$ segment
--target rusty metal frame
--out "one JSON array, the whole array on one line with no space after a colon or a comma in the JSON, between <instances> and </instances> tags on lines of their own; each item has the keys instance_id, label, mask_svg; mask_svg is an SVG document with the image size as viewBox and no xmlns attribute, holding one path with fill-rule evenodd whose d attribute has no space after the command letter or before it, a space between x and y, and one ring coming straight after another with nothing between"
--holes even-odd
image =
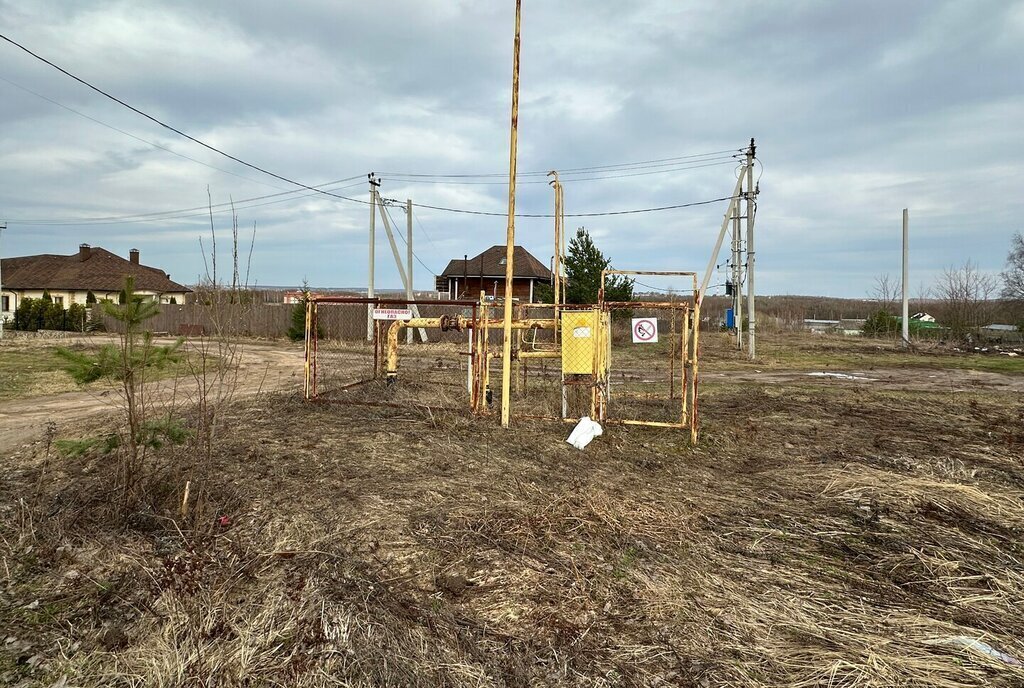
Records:
<instances>
[{"instance_id":1,"label":"rusty metal frame","mask_svg":"<svg viewBox=\"0 0 1024 688\"><path fill-rule=\"evenodd\" d=\"M387 407L399 407L403 405L392 402L359 401L324 397L320 396L317 386L317 359L319 338L317 333L318 311L319 304L412 305L452 306L472 309L469 318L460 315L456 317L464 329L476 331L480 328L479 302L468 300L448 300L387 298L344 296L311 296L307 299L306 308L304 366L304 396L306 400L321 403ZM332 391L339 392L367 384L384 376L388 351L381 350L386 341L382 335L381 321L375 321L372 340L373 352L373 377L348 383ZM479 354L478 348L474 345L467 351L458 351L458 357L469 357L469 368L474 371ZM473 374L470 386L470 410L475 411L478 404L476 396L478 387ZM418 405L424 408L454 410L449 406ZM393 321L392 325L399 323L405 324L404 321ZM438 325L443 318L429 319L436 320Z\"/></svg>"},{"instance_id":2,"label":"rusty metal frame","mask_svg":"<svg viewBox=\"0 0 1024 688\"><path fill-rule=\"evenodd\" d=\"M608 394L607 382L599 382L599 391L604 393L603 403L599 404L601 422L641 426L685 429L689 427L692 444L696 444L698 436L697 393L699 346L700 300L696 272L689 271L614 270L605 268L602 272L599 293L599 305L602 310L607 311L616 308L635 308L657 310L681 310L684 314L684 325L681 333L680 360L683 376L683 388L681 392L680 421L675 423L632 419L621 419L607 418ZM669 276L691 277L693 286L690 300L680 302L664 302L632 301L624 302L604 301L606 277L610 275Z\"/></svg>"}]
</instances>

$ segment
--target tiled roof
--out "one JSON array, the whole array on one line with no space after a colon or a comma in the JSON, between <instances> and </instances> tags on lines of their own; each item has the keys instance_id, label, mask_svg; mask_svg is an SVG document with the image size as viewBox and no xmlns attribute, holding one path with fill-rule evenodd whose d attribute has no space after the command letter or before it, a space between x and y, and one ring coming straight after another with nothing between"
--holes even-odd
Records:
<instances>
[{"instance_id":1,"label":"tiled roof","mask_svg":"<svg viewBox=\"0 0 1024 688\"><path fill-rule=\"evenodd\" d=\"M83 251L70 255L60 255L46 254L2 259L2 278L4 287L17 290L36 289L115 292L123 288L126 274L134 276L136 289L161 293L192 291L187 287L172 281L168 274L157 268L134 263L99 247L92 247L83 258Z\"/></svg>"},{"instance_id":2,"label":"tiled roof","mask_svg":"<svg viewBox=\"0 0 1024 688\"><path fill-rule=\"evenodd\" d=\"M443 272L441 276L447 277L478 276L482 274L486 277L504 277L505 271L506 245L496 245L489 248L482 253L467 260L459 259L451 260ZM534 278L544 280L551 280L551 274L549 269L521 246L514 246L514 277L521 278Z\"/></svg>"}]
</instances>

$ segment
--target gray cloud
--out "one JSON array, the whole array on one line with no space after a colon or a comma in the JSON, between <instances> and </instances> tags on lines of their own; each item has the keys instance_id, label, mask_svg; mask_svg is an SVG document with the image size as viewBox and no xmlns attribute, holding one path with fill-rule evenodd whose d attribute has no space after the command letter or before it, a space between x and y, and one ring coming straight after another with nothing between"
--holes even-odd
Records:
<instances>
[{"instance_id":1,"label":"gray cloud","mask_svg":"<svg viewBox=\"0 0 1024 688\"><path fill-rule=\"evenodd\" d=\"M524 6L520 170L570 168L740 148L754 135L764 164L758 213L760 286L766 291L862 296L878 272L898 272L900 209L911 207L914 283L930 280L945 266L971 256L986 270L999 270L1021 215L1022 143L1019 128L1024 110L1018 65L1024 64L1024 2L767 2L714 3L526 2ZM394 0L371 4L327 2L142 2L80 3L48 0L31 4L0 1L6 33L103 88L241 158L310 184L375 171L384 175L386 195L432 204L502 212L504 186L398 183L388 172L501 173L507 169L512 2L508 3ZM158 128L4 44L0 76L143 138L238 175L226 174L139 143L0 81L1 216L11 218L4 253L70 252L83 241L124 253L132 246L179 278L193 280L203 269L196 236L210 230L204 216L154 223L51 227L18 224L17 219L113 216L203 205L209 185L214 203L288 190L288 185L222 158ZM359 285L365 282L367 206L298 194L296 200L239 210L240 224L259 226L253 275L263 284ZM703 270L725 208L708 206L664 213L588 219L585 223L618 266ZM585 212L666 205L728 195L735 178L731 164L668 174L566 183L567 211ZM452 258L504 241L504 220L422 210L415 233L418 255L436 271ZM544 260L550 253L550 220L518 221L518 239ZM546 184L523 184L517 201L523 212L548 212L553 201ZM397 285L397 274L381 243L378 279ZM417 287L428 288L431 277L417 264ZM364 199L364 186L341 191Z\"/></svg>"}]
</instances>

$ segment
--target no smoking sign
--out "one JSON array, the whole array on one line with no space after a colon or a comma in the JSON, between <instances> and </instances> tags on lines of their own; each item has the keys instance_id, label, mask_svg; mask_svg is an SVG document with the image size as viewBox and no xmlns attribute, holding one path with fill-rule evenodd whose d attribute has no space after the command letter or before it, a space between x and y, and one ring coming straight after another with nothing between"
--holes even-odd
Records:
<instances>
[{"instance_id":1,"label":"no smoking sign","mask_svg":"<svg viewBox=\"0 0 1024 688\"><path fill-rule=\"evenodd\" d=\"M632 343L654 343L658 342L658 323L657 318L632 318Z\"/></svg>"}]
</instances>

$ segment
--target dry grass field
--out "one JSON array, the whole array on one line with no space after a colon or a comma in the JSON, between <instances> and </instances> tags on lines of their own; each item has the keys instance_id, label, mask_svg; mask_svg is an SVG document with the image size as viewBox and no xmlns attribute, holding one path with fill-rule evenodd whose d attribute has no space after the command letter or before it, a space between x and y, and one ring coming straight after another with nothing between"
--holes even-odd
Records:
<instances>
[{"instance_id":1,"label":"dry grass field","mask_svg":"<svg viewBox=\"0 0 1024 688\"><path fill-rule=\"evenodd\" d=\"M289 390L257 394L234 403L209 465L192 468L188 447L167 447L151 458L151 500L123 523L111 518L108 461L98 456L59 459L42 435L5 451L0 497L0 683L28 686L935 686L1024 686L1024 364L1021 357L931 351L903 354L885 342L789 335L763 338L763 361L745 362L716 334L703 338L700 445L692 449L686 432L612 426L582 452L564 443L569 427L557 422L523 422L506 432L494 420L430 410L305 403ZM59 435L79 436L110 421L96 415L59 428ZM198 486L187 516L179 512L186 479Z\"/></svg>"}]
</instances>

